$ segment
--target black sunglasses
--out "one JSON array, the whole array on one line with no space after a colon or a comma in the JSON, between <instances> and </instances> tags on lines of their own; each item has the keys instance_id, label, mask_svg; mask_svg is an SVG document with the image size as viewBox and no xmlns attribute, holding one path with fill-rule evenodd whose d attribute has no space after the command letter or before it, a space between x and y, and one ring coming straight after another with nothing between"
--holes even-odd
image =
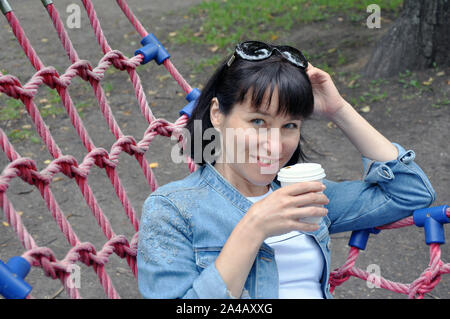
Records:
<instances>
[{"instance_id":1,"label":"black sunglasses","mask_svg":"<svg viewBox=\"0 0 450 319\"><path fill-rule=\"evenodd\" d=\"M227 63L228 67L235 61L236 55L245 60L252 61L260 61L269 58L275 52L279 54L292 64L304 70L307 67L308 63L301 51L289 46L275 46L267 44L263 42L255 41L248 41L239 43L236 47L235 51Z\"/></svg>"}]
</instances>

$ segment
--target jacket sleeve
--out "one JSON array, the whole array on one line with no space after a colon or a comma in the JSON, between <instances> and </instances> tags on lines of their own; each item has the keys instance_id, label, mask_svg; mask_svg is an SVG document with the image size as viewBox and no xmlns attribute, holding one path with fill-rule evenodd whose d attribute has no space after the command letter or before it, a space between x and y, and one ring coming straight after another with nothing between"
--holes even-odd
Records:
<instances>
[{"instance_id":1,"label":"jacket sleeve","mask_svg":"<svg viewBox=\"0 0 450 319\"><path fill-rule=\"evenodd\" d=\"M139 230L137 258L138 278L138 285L141 295L146 298L165 299L183 298L196 299L214 298L229 299L234 298L227 289L225 283L219 274L214 263L201 271L197 268L192 242L192 233L189 221L183 216L172 202L164 196L151 194L145 201Z\"/></svg>"},{"instance_id":2,"label":"jacket sleeve","mask_svg":"<svg viewBox=\"0 0 450 319\"><path fill-rule=\"evenodd\" d=\"M324 181L327 188L325 192L331 202L327 206L329 212L327 216L330 222L329 232L333 233L356 230L380 226L391 223L411 215L414 210L430 206L435 199L436 195L428 178L419 166L414 162L415 154L412 150L407 151L401 146L394 143L399 152L397 159L385 162L378 162L362 157L364 172L363 181L357 181L336 182Z\"/></svg>"}]
</instances>

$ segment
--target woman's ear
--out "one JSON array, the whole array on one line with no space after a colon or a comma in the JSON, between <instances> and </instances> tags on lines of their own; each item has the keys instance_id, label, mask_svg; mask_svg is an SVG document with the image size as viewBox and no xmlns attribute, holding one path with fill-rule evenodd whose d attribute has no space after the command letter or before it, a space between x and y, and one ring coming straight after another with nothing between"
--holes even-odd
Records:
<instances>
[{"instance_id":1,"label":"woman's ear","mask_svg":"<svg viewBox=\"0 0 450 319\"><path fill-rule=\"evenodd\" d=\"M223 115L219 107L219 102L216 96L211 100L210 109L210 118L211 122L214 127L214 128L218 129L222 124L223 119Z\"/></svg>"}]
</instances>

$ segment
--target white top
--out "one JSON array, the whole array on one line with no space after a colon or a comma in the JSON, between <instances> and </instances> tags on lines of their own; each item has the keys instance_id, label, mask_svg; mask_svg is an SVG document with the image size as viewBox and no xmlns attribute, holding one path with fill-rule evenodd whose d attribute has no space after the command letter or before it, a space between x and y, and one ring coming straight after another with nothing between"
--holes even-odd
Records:
<instances>
[{"instance_id":1,"label":"white top","mask_svg":"<svg viewBox=\"0 0 450 319\"><path fill-rule=\"evenodd\" d=\"M298 231L293 231L282 235L267 238L264 242L274 249L279 276L279 299L318 299L323 298L320 281L322 275L324 264L323 256L320 247L310 235L304 234ZM272 193L271 187L266 194L254 197L247 197L247 199L254 203Z\"/></svg>"}]
</instances>

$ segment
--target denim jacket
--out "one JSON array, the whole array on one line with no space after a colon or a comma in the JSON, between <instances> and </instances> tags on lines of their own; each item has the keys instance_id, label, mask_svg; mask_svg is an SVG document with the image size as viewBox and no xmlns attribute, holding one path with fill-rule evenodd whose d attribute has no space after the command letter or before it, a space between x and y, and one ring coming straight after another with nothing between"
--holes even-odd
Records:
<instances>
[{"instance_id":1,"label":"denim jacket","mask_svg":"<svg viewBox=\"0 0 450 319\"><path fill-rule=\"evenodd\" d=\"M144 298L233 298L215 266L214 262L234 228L248 210L252 204L210 164L207 163L183 179L171 182L158 188L144 202L139 233L137 260L139 289ZM376 162L362 156L364 171L363 181L354 181L334 182L327 180L323 182L327 187L324 192L329 199L328 214L322 218L317 231L306 233L313 237L321 248L325 262L321 283L324 298L333 298L329 291L330 257L330 234L374 227L390 223L411 215L414 210L429 206L435 200L435 193L426 175L414 161L415 155L414 151L406 151L399 144L394 144L399 152L397 159L385 162ZM245 283L241 298L278 298L279 280L273 249L263 241ZM271 185L274 191L280 187L275 178Z\"/></svg>"}]
</instances>

